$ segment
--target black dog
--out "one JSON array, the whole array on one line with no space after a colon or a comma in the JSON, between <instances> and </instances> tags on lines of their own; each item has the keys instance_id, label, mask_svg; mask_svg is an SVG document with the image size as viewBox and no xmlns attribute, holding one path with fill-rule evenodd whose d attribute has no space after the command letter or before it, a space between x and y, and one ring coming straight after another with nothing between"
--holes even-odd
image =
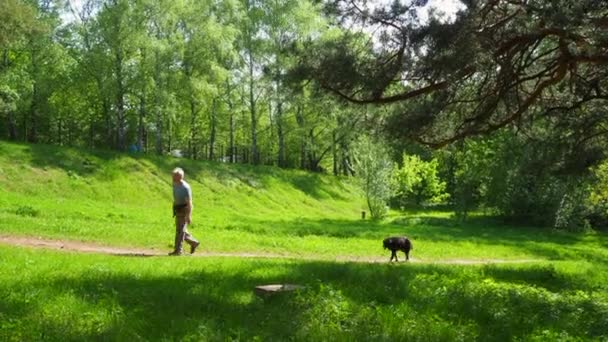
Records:
<instances>
[{"instance_id":1,"label":"black dog","mask_svg":"<svg viewBox=\"0 0 608 342\"><path fill-rule=\"evenodd\" d=\"M409 253L413 246L410 240L406 237L391 237L384 239L383 244L384 249L390 249L392 253L389 262L393 260L394 257L397 262L398 260L397 255L397 251L403 251L406 256L406 260L409 260Z\"/></svg>"}]
</instances>

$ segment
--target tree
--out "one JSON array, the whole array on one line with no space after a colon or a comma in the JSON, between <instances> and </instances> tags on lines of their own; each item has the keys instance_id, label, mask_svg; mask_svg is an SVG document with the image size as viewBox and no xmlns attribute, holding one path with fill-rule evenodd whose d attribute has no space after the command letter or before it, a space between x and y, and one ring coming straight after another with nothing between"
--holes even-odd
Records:
<instances>
[{"instance_id":1,"label":"tree","mask_svg":"<svg viewBox=\"0 0 608 342\"><path fill-rule=\"evenodd\" d=\"M358 142L355 149L356 155L355 169L366 199L368 208L373 219L382 219L388 213L388 201L392 194L391 181L391 172L393 168L392 162L388 158L388 152L381 145L370 138L364 135Z\"/></svg>"},{"instance_id":2,"label":"tree","mask_svg":"<svg viewBox=\"0 0 608 342\"><path fill-rule=\"evenodd\" d=\"M33 88L36 89L36 83L32 81L30 69L39 65L33 55L39 51L30 43L42 41L49 36L49 23L43 18L38 18L39 12L35 5L16 0L7 0L0 3L0 89L2 100L0 100L0 110L6 130L10 139L15 140L20 136L25 139L27 135L27 126L35 120L28 120L28 115L35 109L34 105L35 101L26 101L35 97L31 95L30 89L33 82ZM21 111L21 105L27 103L29 107L27 111Z\"/></svg>"},{"instance_id":3,"label":"tree","mask_svg":"<svg viewBox=\"0 0 608 342\"><path fill-rule=\"evenodd\" d=\"M396 168L393 173L396 190L396 194L395 198L401 206L413 203L417 205L423 204L423 202L434 203L441 203L447 200L449 196L446 192L446 183L441 180L438 175L438 160L434 159L428 162L422 161L419 156L403 154L403 164L400 168Z\"/></svg>"},{"instance_id":4,"label":"tree","mask_svg":"<svg viewBox=\"0 0 608 342\"><path fill-rule=\"evenodd\" d=\"M36 18L36 8L29 4L19 0L3 0L0 4L0 51L4 53L4 58L3 62L6 62L6 50L27 36L34 34L40 30L44 31L45 27L38 22ZM0 71L8 65L2 64Z\"/></svg>"},{"instance_id":5,"label":"tree","mask_svg":"<svg viewBox=\"0 0 608 342\"><path fill-rule=\"evenodd\" d=\"M567 122L571 112L607 102L608 80L608 21L604 2L592 0L577 1L527 0L463 1L463 8L449 20L442 20L436 16L424 22L418 14L428 1L392 2L385 7L371 8L372 2L338 0L330 2L329 11L344 23L374 30L377 34L362 46L357 34L347 31L340 40L315 44L305 52L301 70L317 81L320 86L352 103L390 106L394 114L386 126L396 135L412 139L434 147L441 147L468 136L487 134L509 125L519 125L542 117ZM604 128L597 127L578 131L579 138L591 142L608 133Z\"/></svg>"}]
</instances>

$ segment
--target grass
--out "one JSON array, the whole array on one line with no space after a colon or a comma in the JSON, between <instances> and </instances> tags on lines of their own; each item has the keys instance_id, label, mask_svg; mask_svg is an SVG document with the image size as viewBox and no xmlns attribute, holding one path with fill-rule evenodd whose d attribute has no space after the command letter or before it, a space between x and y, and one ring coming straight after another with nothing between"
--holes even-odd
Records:
<instances>
[{"instance_id":1,"label":"grass","mask_svg":"<svg viewBox=\"0 0 608 342\"><path fill-rule=\"evenodd\" d=\"M161 340L199 341L204 340L278 340L388 340L427 341L586 340L608 338L608 303L605 266L600 274L593 263L565 261L527 265L456 266L411 264L370 264L222 258L183 258L153 257L145 258L74 254L0 247L0 341L39 340L110 340L114 341ZM253 286L276 282L304 284L308 288L297 294L261 299L253 294Z\"/></svg>"},{"instance_id":2,"label":"grass","mask_svg":"<svg viewBox=\"0 0 608 342\"><path fill-rule=\"evenodd\" d=\"M315 259L288 259L129 257L68 253L0 246L0 341L41 340L178 340L182 341L273 340L340 341L344 340L465 341L567 341L608 339L608 239L605 234L590 232L575 234L534 227L511 226L488 217L474 216L464 224L453 219L450 213L428 211L396 213L383 222L359 220L364 202L351 180L276 168L218 164L177 159L122 155L117 153L0 142L0 234L78 240L123 247L136 247L169 251L173 237L169 173L174 166L183 166L194 191L195 207L193 233L203 241L204 250L216 252L269 253ZM335 262L335 257L390 258L381 247L381 238L402 233L414 240L413 258L427 263L378 264ZM298 294L262 299L253 294L253 286L270 283L297 283L308 287ZM519 264L461 265L434 263L452 259L475 260L502 259L506 260L535 259L534 263Z\"/></svg>"}]
</instances>

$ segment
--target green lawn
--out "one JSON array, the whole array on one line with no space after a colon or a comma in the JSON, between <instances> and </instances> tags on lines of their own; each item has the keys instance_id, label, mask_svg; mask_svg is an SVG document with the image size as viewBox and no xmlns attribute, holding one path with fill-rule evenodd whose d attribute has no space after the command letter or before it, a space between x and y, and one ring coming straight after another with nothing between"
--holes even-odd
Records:
<instances>
[{"instance_id":1,"label":"green lawn","mask_svg":"<svg viewBox=\"0 0 608 342\"><path fill-rule=\"evenodd\" d=\"M337 340L478 341L535 340L539 341L608 340L608 236L593 232L575 234L534 227L509 226L489 217L473 216L464 224L453 219L450 213L429 211L394 213L382 223L359 219L364 202L351 180L295 171L149 157L135 157L103 151L92 152L39 145L25 145L0 142L0 234L87 241L106 245L171 251L172 236L170 170L181 165L194 189L195 211L192 232L203 241L203 251L285 255L286 259L132 257L83 254L0 246L0 340L112 340L278 340L332 341ZM388 259L390 253L381 249L381 239L396 234L409 236L414 241L414 262L400 264L335 262L335 258ZM261 300L253 294L253 286L268 283L297 283L308 287L299 294ZM537 260L531 263L456 265L441 261L508 260Z\"/></svg>"},{"instance_id":2,"label":"green lawn","mask_svg":"<svg viewBox=\"0 0 608 342\"><path fill-rule=\"evenodd\" d=\"M224 258L128 257L78 254L0 247L0 341L43 340L79 341L88 340L134 341L141 340L295 340L332 341L336 340L479 341L535 340L539 341L608 339L608 306L606 264L579 260L520 265L469 266L408 264L372 264ZM295 283L307 286L303 292L266 299L257 298L253 293L254 286L269 283Z\"/></svg>"}]
</instances>

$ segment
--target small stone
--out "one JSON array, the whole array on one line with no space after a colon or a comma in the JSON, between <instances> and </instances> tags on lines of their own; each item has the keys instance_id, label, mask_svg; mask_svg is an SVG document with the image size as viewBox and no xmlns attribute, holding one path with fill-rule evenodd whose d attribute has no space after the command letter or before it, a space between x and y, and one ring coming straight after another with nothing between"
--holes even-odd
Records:
<instances>
[{"instance_id":1,"label":"small stone","mask_svg":"<svg viewBox=\"0 0 608 342\"><path fill-rule=\"evenodd\" d=\"M255 290L256 295L261 296L267 296L279 293L291 292L305 289L305 286L293 284L270 284L268 285L264 285L256 286L254 292Z\"/></svg>"}]
</instances>

